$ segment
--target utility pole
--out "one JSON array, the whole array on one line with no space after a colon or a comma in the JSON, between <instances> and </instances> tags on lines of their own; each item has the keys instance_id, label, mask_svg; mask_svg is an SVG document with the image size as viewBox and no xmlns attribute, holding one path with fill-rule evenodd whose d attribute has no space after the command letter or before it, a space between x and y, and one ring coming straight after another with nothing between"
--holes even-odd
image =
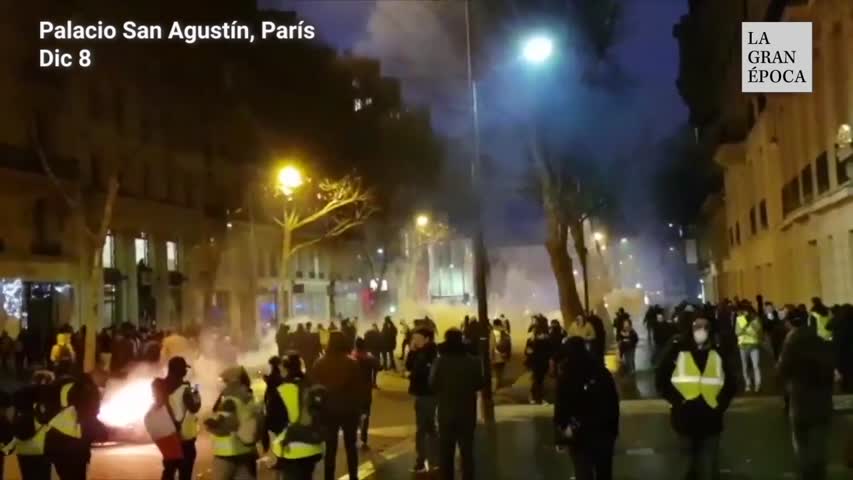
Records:
<instances>
[{"instance_id":1,"label":"utility pole","mask_svg":"<svg viewBox=\"0 0 853 480\"><path fill-rule=\"evenodd\" d=\"M469 87L471 94L471 103L473 134L473 155L471 161L471 179L476 197L477 213L474 240L475 293L477 298L478 310L478 320L482 322L488 322L487 286L486 282L487 266L487 259L483 233L482 214L482 183L480 175L481 165L479 118L477 84L473 70L472 34L471 23L471 4L473 0L466 0L465 8L467 74ZM485 423L494 423L494 402L492 391L491 357L489 338L492 334L490 327L487 331L480 332L480 336L489 335L480 339L480 349L483 365L483 373L485 378L484 387L481 391L481 399L483 419Z\"/></svg>"}]
</instances>

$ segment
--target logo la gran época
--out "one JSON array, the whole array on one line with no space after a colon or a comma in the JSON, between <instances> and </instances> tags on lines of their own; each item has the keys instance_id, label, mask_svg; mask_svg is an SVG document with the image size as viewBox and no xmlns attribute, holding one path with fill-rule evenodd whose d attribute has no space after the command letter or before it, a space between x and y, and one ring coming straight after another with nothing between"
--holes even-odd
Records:
<instances>
[{"instance_id":1,"label":"logo la gran \u00e9poca","mask_svg":"<svg viewBox=\"0 0 853 480\"><path fill-rule=\"evenodd\" d=\"M808 22L742 22L742 93L787 93L812 92L813 86L812 63L812 24Z\"/></svg>"}]
</instances>

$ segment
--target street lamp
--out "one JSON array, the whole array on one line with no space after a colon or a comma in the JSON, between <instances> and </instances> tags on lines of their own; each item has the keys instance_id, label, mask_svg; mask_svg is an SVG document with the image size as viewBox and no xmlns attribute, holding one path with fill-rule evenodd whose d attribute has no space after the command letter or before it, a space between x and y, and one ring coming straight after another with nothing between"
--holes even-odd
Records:
<instances>
[{"instance_id":1,"label":"street lamp","mask_svg":"<svg viewBox=\"0 0 853 480\"><path fill-rule=\"evenodd\" d=\"M599 232L594 232L593 234L593 238L596 242L600 242L599 243L603 241L605 237L603 233Z\"/></svg>"},{"instance_id":2,"label":"street lamp","mask_svg":"<svg viewBox=\"0 0 853 480\"><path fill-rule=\"evenodd\" d=\"M429 217L425 214L421 214L416 217L415 222L417 227L422 228L426 227L428 225L430 221Z\"/></svg>"},{"instance_id":3,"label":"street lamp","mask_svg":"<svg viewBox=\"0 0 853 480\"><path fill-rule=\"evenodd\" d=\"M277 186L284 194L289 196L293 194L295 190L303 184L303 178L302 174L298 168L292 165L287 165L278 172L277 179Z\"/></svg>"},{"instance_id":4,"label":"street lamp","mask_svg":"<svg viewBox=\"0 0 853 480\"><path fill-rule=\"evenodd\" d=\"M550 37L543 35L535 35L525 40L522 49L522 56L528 63L535 64L541 64L545 62L553 55L554 49L554 45L552 40Z\"/></svg>"}]
</instances>

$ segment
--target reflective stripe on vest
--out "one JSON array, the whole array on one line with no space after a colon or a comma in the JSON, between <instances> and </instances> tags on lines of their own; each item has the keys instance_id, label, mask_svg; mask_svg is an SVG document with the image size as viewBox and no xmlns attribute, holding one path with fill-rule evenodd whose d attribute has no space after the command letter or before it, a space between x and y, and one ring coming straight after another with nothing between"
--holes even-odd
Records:
<instances>
[{"instance_id":1,"label":"reflective stripe on vest","mask_svg":"<svg viewBox=\"0 0 853 480\"><path fill-rule=\"evenodd\" d=\"M819 337L827 341L832 341L832 332L827 328L830 320L830 316L825 316L821 315L816 312L811 312L811 315L815 318L816 328L816 332Z\"/></svg>"},{"instance_id":2,"label":"reflective stripe on vest","mask_svg":"<svg viewBox=\"0 0 853 480\"><path fill-rule=\"evenodd\" d=\"M747 316L742 315L737 316L738 337L737 335L738 345L756 345L759 343L758 332L755 326L755 323L750 321Z\"/></svg>"},{"instance_id":3,"label":"reflective stripe on vest","mask_svg":"<svg viewBox=\"0 0 853 480\"><path fill-rule=\"evenodd\" d=\"M676 368L671 378L672 384L685 400L692 400L701 396L710 407L717 408L717 398L724 383L724 375L721 358L717 352L712 350L708 354L705 370L701 373L691 353L684 351L680 352L676 362Z\"/></svg>"},{"instance_id":4,"label":"reflective stripe on vest","mask_svg":"<svg viewBox=\"0 0 853 480\"><path fill-rule=\"evenodd\" d=\"M60 392L60 403L61 411L48 422L48 426L58 431L67 436L74 438L82 438L82 433L75 406L69 404L68 397L70 391L74 384L72 381L63 385Z\"/></svg>"},{"instance_id":5,"label":"reflective stripe on vest","mask_svg":"<svg viewBox=\"0 0 853 480\"><path fill-rule=\"evenodd\" d=\"M190 387L187 385L182 385L170 395L168 400L170 408L175 416L175 422L179 424L180 428L179 434L182 440L191 440L196 438L198 434L198 422L196 416L186 409L183 398L184 392Z\"/></svg>"},{"instance_id":6,"label":"reflective stripe on vest","mask_svg":"<svg viewBox=\"0 0 853 480\"><path fill-rule=\"evenodd\" d=\"M214 456L221 457L230 457L248 454L256 451L255 444L247 445L240 440L235 431L233 433L223 436L212 435L213 451ZM236 408L236 412L226 412L222 411L216 412L217 415L225 417L236 415L239 421L246 417L246 410L251 407L235 397L221 397L220 403L224 403L229 400L233 402Z\"/></svg>"},{"instance_id":7,"label":"reflective stripe on vest","mask_svg":"<svg viewBox=\"0 0 853 480\"><path fill-rule=\"evenodd\" d=\"M314 444L299 442L291 442L285 445L284 440L287 429L285 428L273 441L271 446L274 456L278 458L289 459L295 459L306 458L318 455L322 455L324 451L324 444ZM300 399L299 395L300 391L299 387L296 383L287 382L279 386L277 391L282 400L287 412L288 418L291 424L297 422L300 416Z\"/></svg>"},{"instance_id":8,"label":"reflective stripe on vest","mask_svg":"<svg viewBox=\"0 0 853 480\"><path fill-rule=\"evenodd\" d=\"M16 448L18 455L25 456L35 456L44 454L45 439L48 428L34 420L35 428L35 434L28 439L24 440L18 438Z\"/></svg>"}]
</instances>

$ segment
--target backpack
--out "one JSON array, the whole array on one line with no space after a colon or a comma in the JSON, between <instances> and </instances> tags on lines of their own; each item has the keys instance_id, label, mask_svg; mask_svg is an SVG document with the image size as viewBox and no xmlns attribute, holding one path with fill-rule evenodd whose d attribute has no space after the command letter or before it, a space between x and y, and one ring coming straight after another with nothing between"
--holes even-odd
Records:
<instances>
[{"instance_id":1,"label":"backpack","mask_svg":"<svg viewBox=\"0 0 853 480\"><path fill-rule=\"evenodd\" d=\"M325 442L326 437L323 425L328 397L328 390L321 385L315 385L305 388L301 383L299 387L300 409L299 418L287 427L284 438L284 444L295 442L311 444L320 444Z\"/></svg>"}]
</instances>

